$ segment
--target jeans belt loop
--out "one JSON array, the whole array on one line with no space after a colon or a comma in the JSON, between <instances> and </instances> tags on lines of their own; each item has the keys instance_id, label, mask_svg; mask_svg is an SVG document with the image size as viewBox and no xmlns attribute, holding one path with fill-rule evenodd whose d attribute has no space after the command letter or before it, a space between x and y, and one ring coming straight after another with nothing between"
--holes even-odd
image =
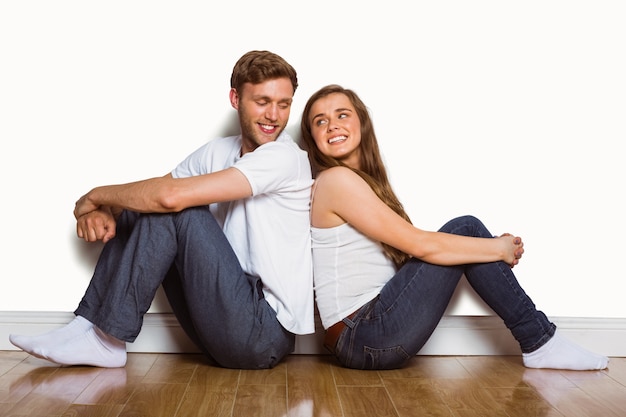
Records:
<instances>
[{"instance_id":1,"label":"jeans belt loop","mask_svg":"<svg viewBox=\"0 0 626 417\"><path fill-rule=\"evenodd\" d=\"M325 333L324 342L324 347L328 350L333 354L337 354L335 350L337 345L338 340L342 332L348 327L343 320L347 319L351 320L355 317L359 310L357 310L349 315L344 319L336 323L327 329Z\"/></svg>"}]
</instances>

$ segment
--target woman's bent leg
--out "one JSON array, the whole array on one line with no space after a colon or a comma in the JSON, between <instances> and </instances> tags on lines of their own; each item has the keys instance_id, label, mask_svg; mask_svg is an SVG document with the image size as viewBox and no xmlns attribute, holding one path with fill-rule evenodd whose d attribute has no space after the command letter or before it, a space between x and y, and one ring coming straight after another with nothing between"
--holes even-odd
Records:
<instances>
[{"instance_id":1,"label":"woman's bent leg","mask_svg":"<svg viewBox=\"0 0 626 417\"><path fill-rule=\"evenodd\" d=\"M577 370L593 370L604 369L608 364L608 358L588 351L565 339L556 332L556 326L550 322L544 313L536 309L535 305L519 284L510 267L501 261L492 263L472 264L466 267L465 274L470 284L479 295L502 319L520 345L525 366L533 368L547 368ZM464 217L452 221L441 230L448 232L488 238L492 236L480 221L472 217Z\"/></svg>"},{"instance_id":2,"label":"woman's bent leg","mask_svg":"<svg viewBox=\"0 0 626 417\"><path fill-rule=\"evenodd\" d=\"M476 292L486 303L504 322L520 345L523 352L530 352L545 344L554 334L556 326L550 322L543 312L537 310L535 305L519 284L510 267L503 262L493 262L491 263L471 264L466 266L464 272L469 283ZM442 232L474 237L489 238L494 237L479 220L471 216L465 216L452 220L441 228Z\"/></svg>"},{"instance_id":3,"label":"woman's bent leg","mask_svg":"<svg viewBox=\"0 0 626 417\"><path fill-rule=\"evenodd\" d=\"M392 369L401 367L422 348L432 334L444 313L463 273L462 267L446 267L429 264L413 258L400 269L396 275L385 285L378 297L362 308L352 320L344 319L348 327L338 339L336 350L337 358L343 366L359 369Z\"/></svg>"}]
</instances>

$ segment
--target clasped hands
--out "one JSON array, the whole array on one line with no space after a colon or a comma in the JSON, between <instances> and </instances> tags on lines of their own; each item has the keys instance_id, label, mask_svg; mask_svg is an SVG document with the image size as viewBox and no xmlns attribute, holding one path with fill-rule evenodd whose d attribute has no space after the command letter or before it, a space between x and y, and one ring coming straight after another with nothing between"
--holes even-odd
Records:
<instances>
[{"instance_id":1,"label":"clasped hands","mask_svg":"<svg viewBox=\"0 0 626 417\"><path fill-rule=\"evenodd\" d=\"M507 249L505 253L505 257L504 261L512 268L518 264L524 252L523 243L521 237L515 236L509 233L503 233L499 238L504 240L508 245Z\"/></svg>"}]
</instances>

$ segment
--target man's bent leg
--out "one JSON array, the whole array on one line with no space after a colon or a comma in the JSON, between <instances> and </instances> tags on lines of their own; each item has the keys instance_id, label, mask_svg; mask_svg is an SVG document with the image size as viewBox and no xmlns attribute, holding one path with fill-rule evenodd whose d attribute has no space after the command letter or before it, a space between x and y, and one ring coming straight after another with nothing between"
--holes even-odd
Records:
<instances>
[{"instance_id":1,"label":"man's bent leg","mask_svg":"<svg viewBox=\"0 0 626 417\"><path fill-rule=\"evenodd\" d=\"M166 239L173 229L172 222L165 216L158 217L158 222L155 217L139 217L136 213L124 212L118 222L116 238L108 242L101 254L93 277L83 299L76 311L77 317L67 326L39 336L28 336L10 335L11 342L31 354L64 365L89 365L107 367L115 367L124 366L126 362L125 340L132 341L140 331L143 314L149 307L164 273L158 271L159 265L163 265L168 247L171 260L175 251L175 239ZM159 256L160 264L149 258L150 254ZM156 248L153 242L158 242L163 247ZM110 323L122 323L116 327L112 327Z\"/></svg>"},{"instance_id":2,"label":"man's bent leg","mask_svg":"<svg viewBox=\"0 0 626 417\"><path fill-rule=\"evenodd\" d=\"M186 334L194 344L213 364L217 364L200 340L193 323L192 317L190 313L178 270L174 264L163 280L162 285L171 308L179 323Z\"/></svg>"},{"instance_id":3,"label":"man's bent leg","mask_svg":"<svg viewBox=\"0 0 626 417\"><path fill-rule=\"evenodd\" d=\"M140 214L124 211L118 221L118 235L106 244L100 257L90 284L75 313L86 318L106 333L119 339L131 342L135 340L141 328L144 315L149 308L164 277L173 262L177 249L176 231L172 214Z\"/></svg>"},{"instance_id":4,"label":"man's bent leg","mask_svg":"<svg viewBox=\"0 0 626 417\"><path fill-rule=\"evenodd\" d=\"M276 318L276 313L264 300L261 279L245 274L230 244L207 207L199 207L185 210L176 215L176 224L179 247L176 262L178 277L168 275L168 280L180 280L180 286L168 284L164 286L168 298L187 333L221 366L235 368L271 368L294 348L295 336L283 328Z\"/></svg>"}]
</instances>

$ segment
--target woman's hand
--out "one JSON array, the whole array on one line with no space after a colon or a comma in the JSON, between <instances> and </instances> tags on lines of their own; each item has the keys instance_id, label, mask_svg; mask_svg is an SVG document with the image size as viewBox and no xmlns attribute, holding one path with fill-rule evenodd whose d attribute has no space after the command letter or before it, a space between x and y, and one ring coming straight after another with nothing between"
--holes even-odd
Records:
<instances>
[{"instance_id":1,"label":"woman's hand","mask_svg":"<svg viewBox=\"0 0 626 417\"><path fill-rule=\"evenodd\" d=\"M504 257L503 261L507 263L512 268L518 264L524 252L522 239L509 233L504 233L497 239L501 239L505 245L504 248Z\"/></svg>"}]
</instances>

